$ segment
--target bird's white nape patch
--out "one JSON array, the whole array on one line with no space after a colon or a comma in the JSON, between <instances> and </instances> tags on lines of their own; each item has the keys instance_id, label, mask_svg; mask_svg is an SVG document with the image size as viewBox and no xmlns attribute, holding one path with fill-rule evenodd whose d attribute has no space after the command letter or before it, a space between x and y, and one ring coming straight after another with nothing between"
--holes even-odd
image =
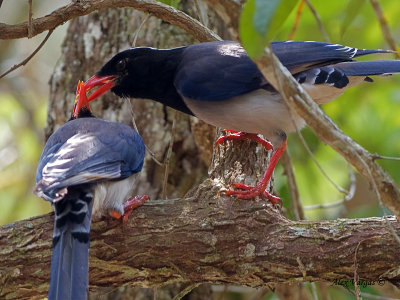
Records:
<instances>
[{"instance_id":1,"label":"bird's white nape patch","mask_svg":"<svg viewBox=\"0 0 400 300\"><path fill-rule=\"evenodd\" d=\"M230 43L228 44L223 44L218 47L218 52L219 52L223 55L229 56L238 57L242 56L244 53L244 49L238 44L234 43Z\"/></svg>"}]
</instances>

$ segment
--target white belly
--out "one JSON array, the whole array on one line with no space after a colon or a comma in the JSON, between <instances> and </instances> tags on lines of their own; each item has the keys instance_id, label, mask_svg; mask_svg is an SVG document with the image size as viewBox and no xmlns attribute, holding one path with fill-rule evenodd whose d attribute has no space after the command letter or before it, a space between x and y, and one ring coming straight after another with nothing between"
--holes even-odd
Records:
<instances>
[{"instance_id":1,"label":"white belly","mask_svg":"<svg viewBox=\"0 0 400 300\"><path fill-rule=\"evenodd\" d=\"M93 209L92 213L94 217L95 216L108 215L110 211L116 211L122 215L124 212L123 204L131 195L132 190L135 179L137 174L133 174L133 175L123 180L119 181L110 181L98 183L95 188L94 197Z\"/></svg>"},{"instance_id":2,"label":"white belly","mask_svg":"<svg viewBox=\"0 0 400 300\"><path fill-rule=\"evenodd\" d=\"M228 129L261 134L271 142L275 146L279 146L282 141L282 133L295 131L296 127L301 128L305 125L304 121L297 115L290 115L287 107L280 95L276 93L272 93L263 89L259 89L250 93L221 101L202 101L183 98L186 104L196 117L212 125Z\"/></svg>"}]
</instances>

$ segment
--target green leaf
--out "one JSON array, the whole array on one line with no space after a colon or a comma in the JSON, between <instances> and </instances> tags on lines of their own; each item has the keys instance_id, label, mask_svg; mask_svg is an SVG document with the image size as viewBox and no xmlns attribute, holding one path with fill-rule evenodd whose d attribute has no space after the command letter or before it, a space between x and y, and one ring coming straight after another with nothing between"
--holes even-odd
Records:
<instances>
[{"instance_id":1,"label":"green leaf","mask_svg":"<svg viewBox=\"0 0 400 300\"><path fill-rule=\"evenodd\" d=\"M365 0L350 0L345 11L345 17L343 22L341 26L340 32L341 36L343 36L347 29L357 16L360 12L362 7L365 2Z\"/></svg>"},{"instance_id":2,"label":"green leaf","mask_svg":"<svg viewBox=\"0 0 400 300\"><path fill-rule=\"evenodd\" d=\"M245 3L240 19L239 30L242 43L251 57L260 57L265 47L277 33L282 25L296 5L299 0L250 0Z\"/></svg>"},{"instance_id":3,"label":"green leaf","mask_svg":"<svg viewBox=\"0 0 400 300\"><path fill-rule=\"evenodd\" d=\"M261 56L267 43L262 37L255 29L253 25L253 18L255 11L256 6L255 3L256 0L248 0L245 4L241 14L239 26L239 32L241 41L247 52L250 57L257 57Z\"/></svg>"},{"instance_id":4,"label":"green leaf","mask_svg":"<svg viewBox=\"0 0 400 300\"><path fill-rule=\"evenodd\" d=\"M278 13L278 8L281 1L279 0L255 0L255 10L253 18L253 24L256 30L260 35L265 36L269 30L275 14Z\"/></svg>"},{"instance_id":5,"label":"green leaf","mask_svg":"<svg viewBox=\"0 0 400 300\"><path fill-rule=\"evenodd\" d=\"M157 0L160 2L171 6L175 8L177 8L180 2L180 0Z\"/></svg>"}]
</instances>

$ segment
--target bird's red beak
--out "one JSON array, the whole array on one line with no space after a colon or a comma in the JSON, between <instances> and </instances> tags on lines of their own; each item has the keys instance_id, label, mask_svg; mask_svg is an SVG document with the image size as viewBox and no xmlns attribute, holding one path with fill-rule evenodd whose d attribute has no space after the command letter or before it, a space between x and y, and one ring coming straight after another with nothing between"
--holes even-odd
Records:
<instances>
[{"instance_id":1,"label":"bird's red beak","mask_svg":"<svg viewBox=\"0 0 400 300\"><path fill-rule=\"evenodd\" d=\"M83 82L84 81L79 81L77 86L76 97L73 110L72 117L73 117L77 118L80 110L83 108L81 107L86 107L89 111L90 109L89 102L86 94L85 85Z\"/></svg>"},{"instance_id":2,"label":"bird's red beak","mask_svg":"<svg viewBox=\"0 0 400 300\"><path fill-rule=\"evenodd\" d=\"M88 101L89 102L99 97L103 94L107 92L109 90L115 85L113 81L117 77L115 76L104 76L100 77L96 75L94 75L86 81L84 85L86 92L88 92L97 86L100 86L94 93L89 96Z\"/></svg>"}]
</instances>

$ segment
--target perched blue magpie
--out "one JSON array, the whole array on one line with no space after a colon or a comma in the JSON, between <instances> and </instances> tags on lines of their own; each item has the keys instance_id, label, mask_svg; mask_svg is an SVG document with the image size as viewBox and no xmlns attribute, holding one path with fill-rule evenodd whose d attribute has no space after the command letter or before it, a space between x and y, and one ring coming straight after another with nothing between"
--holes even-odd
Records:
<instances>
[{"instance_id":1,"label":"perched blue magpie","mask_svg":"<svg viewBox=\"0 0 400 300\"><path fill-rule=\"evenodd\" d=\"M258 195L265 196L272 202L276 202L278 198L265 191L274 169L286 146L286 134L304 126L306 122L296 115L291 116L281 96L268 82L238 43L230 41L218 41L198 44L171 49L163 50L144 47L129 49L118 53L84 84L87 91L100 86L89 98L89 102L109 90L121 97L145 98L155 100L180 111L197 117L210 124L237 131L221 140L249 138L261 143L268 149L274 149L271 161L262 179L256 187L251 187L240 184L234 186L240 190L225 192L229 195L235 195L239 198L248 199ZM323 104L337 98L348 88L365 81L373 81L369 76L376 75L383 75L400 72L400 60L368 61L353 61L355 57L376 53L387 53L392 51L358 49L330 43L294 41L279 41L270 43L272 50L317 104ZM262 140L257 134L262 134L270 143Z\"/></svg>"},{"instance_id":2,"label":"perched blue magpie","mask_svg":"<svg viewBox=\"0 0 400 300\"><path fill-rule=\"evenodd\" d=\"M127 125L94 118L90 111L83 83L79 83L77 99L71 120L54 132L48 140L41 156L37 170L35 194L54 204L55 216L53 238L53 249L51 261L50 283L48 299L71 300L87 299L88 283L88 269L89 237L92 215L103 215L109 213L119 216L129 214L132 209L147 200L146 196L142 197L131 198L125 203L131 193L136 174L141 171L143 165L145 149L143 141L139 134Z\"/></svg>"}]
</instances>

